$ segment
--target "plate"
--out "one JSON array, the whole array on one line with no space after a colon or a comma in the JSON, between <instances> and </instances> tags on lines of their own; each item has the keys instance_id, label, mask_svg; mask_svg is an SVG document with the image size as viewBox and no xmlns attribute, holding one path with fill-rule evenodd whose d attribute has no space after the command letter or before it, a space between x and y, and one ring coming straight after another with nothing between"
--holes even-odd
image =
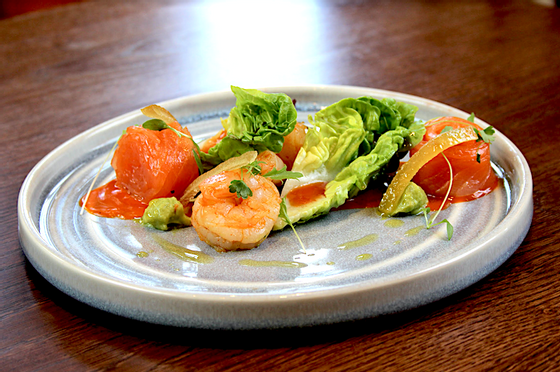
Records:
<instances>
[{"instance_id":1,"label":"plate","mask_svg":"<svg viewBox=\"0 0 560 372\"><path fill-rule=\"evenodd\" d=\"M366 318L413 308L443 298L476 282L501 265L518 247L526 235L532 219L532 178L527 162L514 144L497 131L491 154L495 168L503 177L504 183L490 195L468 203L454 204L440 215L456 227L452 240L447 242L444 224L426 231L422 216L383 220L373 209L340 210L296 228L306 247L305 253L290 229L272 233L257 249L241 252L218 253L200 241L192 228L163 232L153 230L133 221L101 218L82 212L77 202L85 193L100 167L102 171L96 185L101 185L115 176L106 159L114 143L127 126L141 124L146 118L137 110L101 124L77 136L58 147L36 165L23 183L18 199L18 217L20 240L26 256L39 273L63 292L94 307L129 318L164 325L217 329L249 329L317 325ZM297 100L299 120L307 120L308 115L343 98L367 95L379 98L389 97L418 106L417 117L425 120L440 116L468 117L467 113L433 101L399 93L368 88L343 86L265 87L266 92L283 92ZM236 101L230 91L185 97L161 103L189 129L197 141L209 137L221 128L220 117L226 117Z\"/></svg>"}]
</instances>

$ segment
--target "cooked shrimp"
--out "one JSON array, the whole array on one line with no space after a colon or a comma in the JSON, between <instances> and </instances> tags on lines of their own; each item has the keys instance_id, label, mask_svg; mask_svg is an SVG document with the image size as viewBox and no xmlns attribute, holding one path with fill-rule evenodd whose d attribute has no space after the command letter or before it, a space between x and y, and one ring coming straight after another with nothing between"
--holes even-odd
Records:
<instances>
[{"instance_id":1,"label":"cooked shrimp","mask_svg":"<svg viewBox=\"0 0 560 372\"><path fill-rule=\"evenodd\" d=\"M267 150L264 151L257 156L256 161L261 163L259 164L261 168L261 175L265 175L269 172L275 169L281 170L285 165L281 158L275 154L273 151ZM282 180L273 180L272 182L277 186L282 184Z\"/></svg>"},{"instance_id":2,"label":"cooked shrimp","mask_svg":"<svg viewBox=\"0 0 560 372\"><path fill-rule=\"evenodd\" d=\"M278 154L278 155L283 161L286 165L288 170L292 170L291 169L299 151L303 145L305 141L307 127L302 122L298 122L295 127L293 131L284 138L284 143L282 149Z\"/></svg>"},{"instance_id":3,"label":"cooked shrimp","mask_svg":"<svg viewBox=\"0 0 560 372\"><path fill-rule=\"evenodd\" d=\"M209 149L213 147L218 143L227 135L227 131L224 129L222 129L213 136L203 141L199 146L202 152L208 153Z\"/></svg>"},{"instance_id":4,"label":"cooked shrimp","mask_svg":"<svg viewBox=\"0 0 560 372\"><path fill-rule=\"evenodd\" d=\"M191 221L200 239L221 252L243 249L251 249L259 245L269 234L279 214L281 200L276 186L269 180L259 175L250 175L247 171L235 170L220 173L205 180L200 186L201 194L197 197L193 207ZM241 179L242 172L244 182L252 191L253 195L245 199L239 198L236 193L230 192L229 188L231 181Z\"/></svg>"}]
</instances>

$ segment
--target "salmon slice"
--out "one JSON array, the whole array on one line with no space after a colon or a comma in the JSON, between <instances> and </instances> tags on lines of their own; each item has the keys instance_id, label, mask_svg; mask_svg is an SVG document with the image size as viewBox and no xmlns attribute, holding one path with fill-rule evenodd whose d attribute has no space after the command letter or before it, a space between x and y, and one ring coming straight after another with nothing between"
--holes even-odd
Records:
<instances>
[{"instance_id":1,"label":"salmon slice","mask_svg":"<svg viewBox=\"0 0 560 372\"><path fill-rule=\"evenodd\" d=\"M453 182L449 197L471 200L482 196L490 192L496 187L498 180L491 167L489 144L481 141L477 142L473 140L451 147L443 152L451 164L453 171ZM444 197L449 187L450 176L449 167L441 153L423 166L418 172L413 179L429 196ZM453 129L473 127L481 131L483 129L478 125L466 120L454 117L442 117L426 122L426 133L421 142L410 151L411 156L418 151L425 143L439 135L447 126ZM480 157L480 162L477 161L477 153Z\"/></svg>"},{"instance_id":2,"label":"salmon slice","mask_svg":"<svg viewBox=\"0 0 560 372\"><path fill-rule=\"evenodd\" d=\"M175 195L182 195L184 190L199 174L198 167L193 152L194 145L191 139L177 134L169 129L158 131L146 129L140 126L133 126L128 128L120 139L111 163L116 173L116 186L125 190L139 201L146 203L155 198L168 197ZM190 136L188 129L182 128L176 121L168 125Z\"/></svg>"}]
</instances>

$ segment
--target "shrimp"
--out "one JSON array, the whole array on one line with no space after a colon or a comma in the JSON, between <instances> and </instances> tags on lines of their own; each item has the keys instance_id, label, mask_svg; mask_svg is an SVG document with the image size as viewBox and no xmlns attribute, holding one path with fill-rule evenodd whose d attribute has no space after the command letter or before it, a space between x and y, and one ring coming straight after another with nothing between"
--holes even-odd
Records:
<instances>
[{"instance_id":1,"label":"shrimp","mask_svg":"<svg viewBox=\"0 0 560 372\"><path fill-rule=\"evenodd\" d=\"M284 138L284 143L282 149L278 154L278 155L283 161L286 165L288 170L292 170L291 169L299 151L305 142L306 134L307 127L302 122L298 122L295 127L293 131Z\"/></svg>"},{"instance_id":2,"label":"shrimp","mask_svg":"<svg viewBox=\"0 0 560 372\"><path fill-rule=\"evenodd\" d=\"M281 200L276 186L269 180L259 175L255 175L239 170L226 171L210 177L200 184L201 194L197 197L193 206L191 221L200 239L221 252L255 248L268 236L279 214ZM253 195L245 199L239 198L236 193L230 192L229 187L232 180L240 180L242 173L244 182L252 190Z\"/></svg>"},{"instance_id":3,"label":"shrimp","mask_svg":"<svg viewBox=\"0 0 560 372\"><path fill-rule=\"evenodd\" d=\"M227 131L224 129L222 129L213 136L200 143L199 147L200 147L201 151L208 153L209 149L213 147L218 143L227 135Z\"/></svg>"},{"instance_id":4,"label":"shrimp","mask_svg":"<svg viewBox=\"0 0 560 372\"><path fill-rule=\"evenodd\" d=\"M266 150L257 155L256 161L260 163L261 170L260 174L265 175L269 172L275 169L280 171L285 165L281 158L276 154L272 151ZM272 180L273 183L278 186L282 184L282 180Z\"/></svg>"}]
</instances>

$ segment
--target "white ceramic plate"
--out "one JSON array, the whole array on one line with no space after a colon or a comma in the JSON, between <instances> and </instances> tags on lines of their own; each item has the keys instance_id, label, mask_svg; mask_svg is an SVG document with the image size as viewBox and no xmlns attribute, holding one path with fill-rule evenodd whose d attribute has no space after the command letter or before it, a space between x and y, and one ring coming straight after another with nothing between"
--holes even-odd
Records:
<instances>
[{"instance_id":1,"label":"white ceramic plate","mask_svg":"<svg viewBox=\"0 0 560 372\"><path fill-rule=\"evenodd\" d=\"M447 242L443 224L432 230L415 229L424 225L423 217L405 217L398 222L382 219L371 209L336 211L323 218L296 228L308 251L303 253L291 229L273 233L258 249L220 254L200 241L192 228L168 232L155 231L132 221L99 218L86 213L81 215L78 203L116 140L127 126L141 124L145 119L138 110L101 124L59 146L35 166L26 179L20 191L18 210L20 240L25 253L32 264L48 281L67 294L92 306L126 317L159 324L218 329L244 329L322 324L364 318L411 308L434 301L461 290L487 275L505 261L521 243L529 228L532 217L532 179L527 162L514 144L498 132L492 148L492 158L504 176L504 184L491 194L475 201L453 205L442 213L455 227L453 239ZM434 117L452 115L467 118L466 113L442 104L413 96L367 88L340 86L303 86L262 89L269 92L283 92L296 99L301 121L320 108L346 97L372 96L377 98L390 97L419 106L417 117L426 120ZM185 124L198 140L208 137L220 128L220 117L225 117L236 102L231 92L219 92L186 97L161 103ZM108 163L104 167L97 186L115 177ZM206 256L211 263L190 260L184 248ZM259 266L263 261L274 261L276 266ZM254 266L246 266L243 260L253 260Z\"/></svg>"}]
</instances>

